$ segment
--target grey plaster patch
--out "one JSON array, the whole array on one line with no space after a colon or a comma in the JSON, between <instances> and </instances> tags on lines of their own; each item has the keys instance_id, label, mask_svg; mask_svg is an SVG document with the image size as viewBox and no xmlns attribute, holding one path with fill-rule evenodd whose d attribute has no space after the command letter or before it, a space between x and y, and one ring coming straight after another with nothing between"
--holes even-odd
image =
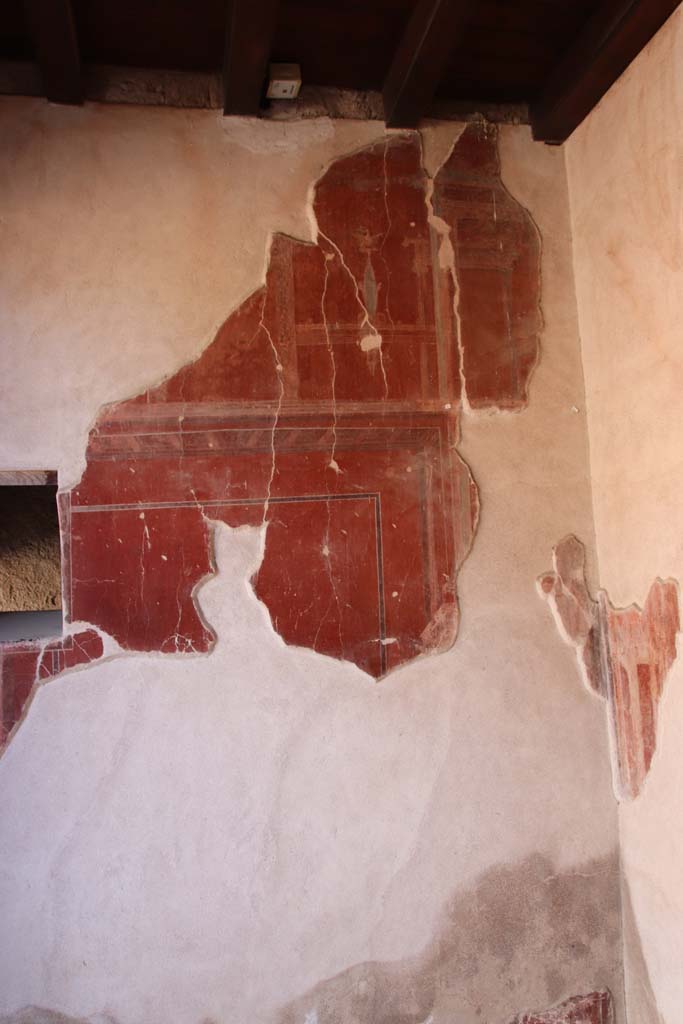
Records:
<instances>
[{"instance_id":1,"label":"grey plaster patch","mask_svg":"<svg viewBox=\"0 0 683 1024\"><path fill-rule=\"evenodd\" d=\"M0 1024L117 1024L116 1019L108 1015L99 1015L87 1018L71 1016L63 1013L39 1006L29 1005L8 1015L0 1015Z\"/></svg>"},{"instance_id":2,"label":"grey plaster patch","mask_svg":"<svg viewBox=\"0 0 683 1024\"><path fill-rule=\"evenodd\" d=\"M558 874L547 857L537 854L515 865L500 865L486 872L470 889L456 894L444 910L439 928L428 946L417 956L395 961L365 961L321 982L282 1009L277 1024L298 1024L310 1018L321 1024L420 1024L428 1019L434 1024L501 1023L532 1007L550 1005L579 993L605 988L622 992L618 856L614 856L588 862L578 870Z\"/></svg>"}]
</instances>

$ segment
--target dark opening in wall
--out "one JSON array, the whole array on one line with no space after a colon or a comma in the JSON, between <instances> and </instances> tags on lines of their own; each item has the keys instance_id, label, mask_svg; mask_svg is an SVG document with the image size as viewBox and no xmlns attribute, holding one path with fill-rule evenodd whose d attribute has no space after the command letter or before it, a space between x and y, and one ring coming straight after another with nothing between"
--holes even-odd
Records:
<instances>
[{"instance_id":1,"label":"dark opening in wall","mask_svg":"<svg viewBox=\"0 0 683 1024\"><path fill-rule=\"evenodd\" d=\"M57 472L41 471L0 471L0 641L28 640L62 635L61 570L60 538L57 505Z\"/></svg>"}]
</instances>

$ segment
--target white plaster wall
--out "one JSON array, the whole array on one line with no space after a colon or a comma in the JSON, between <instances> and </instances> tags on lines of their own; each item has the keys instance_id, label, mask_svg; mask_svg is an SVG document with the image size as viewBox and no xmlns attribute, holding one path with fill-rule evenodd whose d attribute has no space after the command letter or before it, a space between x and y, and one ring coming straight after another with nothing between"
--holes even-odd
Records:
<instances>
[{"instance_id":1,"label":"white plaster wall","mask_svg":"<svg viewBox=\"0 0 683 1024\"><path fill-rule=\"evenodd\" d=\"M643 602L654 576L683 578L683 402L683 11L678 10L571 138L566 147L571 203L576 281L588 405L595 518L601 581L615 603ZM683 1006L683 820L683 670L678 662L669 677L661 706L657 753L642 796L619 810L625 882L633 909L633 930L627 941L627 978L633 1024L660 1020L678 1024Z\"/></svg>"},{"instance_id":2,"label":"white plaster wall","mask_svg":"<svg viewBox=\"0 0 683 1024\"><path fill-rule=\"evenodd\" d=\"M107 1013L123 1024L275 1022L283 1005L352 966L383 959L411 981L411 960L439 938L444 911L455 898L466 901L476 922L492 912L480 899L482 878L508 871L495 899L540 903L538 922L493 916L482 925L486 939L467 961L455 957L432 1022L505 1024L516 1012L608 984L622 1007L615 895L616 810L611 787L604 706L580 684L573 653L561 640L534 584L557 540L571 530L593 545L583 386L572 279L569 221L563 153L532 143L526 129L504 129L501 142L505 183L531 211L543 235L543 349L526 412L474 418L465 422L462 450L481 489L482 523L460 580L463 628L453 651L406 666L377 686L352 666L284 646L246 582L263 543L258 531L215 528L219 574L203 586L199 599L220 640L207 657L125 657L63 676L42 687L0 766L0 1013L33 1003L82 1017ZM287 125L225 121L215 113L88 106L74 111L16 99L0 101L2 228L0 307L1 465L58 468L63 487L79 477L88 427L102 403L125 397L169 373L200 351L229 311L261 281L270 230L309 237L308 188L329 160L378 136L379 124L317 122ZM554 898L559 879L593 921L577 948L557 954L556 936L577 908ZM446 154L455 126L430 131L429 154ZM379 1006L362 1024L389 1024ZM358 1020L342 1003L336 1020Z\"/></svg>"}]
</instances>

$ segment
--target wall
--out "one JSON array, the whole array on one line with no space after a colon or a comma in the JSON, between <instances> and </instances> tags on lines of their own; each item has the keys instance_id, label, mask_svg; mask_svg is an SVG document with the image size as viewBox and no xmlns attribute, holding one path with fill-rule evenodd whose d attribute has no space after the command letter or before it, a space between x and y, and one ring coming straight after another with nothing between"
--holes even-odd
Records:
<instances>
[{"instance_id":1,"label":"wall","mask_svg":"<svg viewBox=\"0 0 683 1024\"><path fill-rule=\"evenodd\" d=\"M100 663L63 674L40 687L0 762L0 819L2 827L0 1010L9 1014L30 1003L76 1017L107 1016L121 1022L291 1021L499 1022L607 986L622 1014L617 829L603 705L579 683L572 652L561 643L534 586L556 539L572 531L593 546L584 395L574 298L566 185L562 151L533 145L526 129L505 128L500 139L503 181L531 213L542 235L543 332L527 410L466 416L460 448L480 487L481 519L473 549L460 574L461 634L448 653L416 659L376 683L351 664L283 644L247 581L263 555L264 527L212 526L218 572L201 586L196 597L219 639L210 654L190 655L124 654L109 644ZM316 122L284 125L223 120L218 114L89 106L79 110L14 99L0 102L4 258L1 263L3 467L57 467L62 489L75 485L84 467L87 433L102 406L154 385L200 353L228 313L263 281L270 233L312 238L311 186L332 159L381 137L379 124ZM435 172L459 131L447 125L424 132L425 160Z\"/></svg>"},{"instance_id":2,"label":"wall","mask_svg":"<svg viewBox=\"0 0 683 1024\"><path fill-rule=\"evenodd\" d=\"M571 201L575 272L588 406L595 519L601 582L616 603L643 602L654 576L683 578L683 536L679 525L683 493L680 464L683 412L681 408L683 313L683 141L679 128L683 111L683 13L678 10L568 142L566 149ZM657 751L641 796L620 806L619 814L625 889L626 965L630 1021L677 1023L683 1003L683 847L680 824L683 814L683 781L680 752L683 729L683 671L677 662L668 680L660 706Z\"/></svg>"}]
</instances>

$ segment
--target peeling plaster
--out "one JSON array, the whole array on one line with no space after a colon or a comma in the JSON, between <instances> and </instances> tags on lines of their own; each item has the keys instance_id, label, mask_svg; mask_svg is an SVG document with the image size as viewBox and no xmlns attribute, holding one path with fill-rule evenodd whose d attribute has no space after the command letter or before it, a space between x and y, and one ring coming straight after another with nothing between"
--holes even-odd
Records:
<instances>
[{"instance_id":1,"label":"peeling plaster","mask_svg":"<svg viewBox=\"0 0 683 1024\"><path fill-rule=\"evenodd\" d=\"M230 521L269 523L265 555L254 586L271 611L274 627L287 641L354 661L376 678L421 653L445 651L456 639L459 615L455 577L471 546L478 515L477 488L455 448L471 367L479 407L521 409L526 401L526 381L537 360L540 286L537 233L528 215L501 186L496 128L475 122L461 131L433 180L424 175L419 135L399 134L330 164L310 195L316 245L274 235L269 246L265 284L236 309L203 355L143 395L104 410L91 431L87 470L77 488L60 496L68 555L64 586L69 614L92 617L127 650L207 651L214 638L191 599L191 590L210 568L208 517ZM374 518L358 529L344 511L363 498L375 501ZM319 540L318 526L301 503L324 503L326 520ZM384 522L401 519L401 552ZM268 470L253 459L269 435ZM400 580L401 600L388 604L386 596ZM365 365L354 363L350 341L366 356ZM125 568L125 549L139 550L139 558ZM107 567L100 594L95 580L105 561ZM443 218L433 213L434 195L443 207ZM138 507L141 529L130 518ZM462 242L462 217L470 240ZM377 594L360 607L359 596ZM328 360L317 354L322 341ZM180 547L170 541L180 531Z\"/></svg>"},{"instance_id":2,"label":"peeling plaster","mask_svg":"<svg viewBox=\"0 0 683 1024\"><path fill-rule=\"evenodd\" d=\"M608 990L604 990L586 995L575 996L554 1007L544 1011L536 1011L519 1015L509 1024L616 1024L613 1009L612 997Z\"/></svg>"},{"instance_id":3,"label":"peeling plaster","mask_svg":"<svg viewBox=\"0 0 683 1024\"><path fill-rule=\"evenodd\" d=\"M658 706L669 671L676 657L676 638L680 628L678 586L675 581L657 579L652 585L642 609L635 604L625 609L614 608L603 590L594 601L585 582L585 550L575 536L568 536L553 548L554 572L541 576L538 581L539 593L548 600L562 638L574 648L585 685L606 701L612 744L615 793L619 799L638 797L648 774L657 743Z\"/></svg>"},{"instance_id":4,"label":"peeling plaster","mask_svg":"<svg viewBox=\"0 0 683 1024\"><path fill-rule=\"evenodd\" d=\"M583 405L563 224L564 184L558 154L532 146L526 133L504 170L519 195L534 181L533 210L551 244L544 252L544 301L551 314L531 404L523 416L470 421L460 448L477 468L486 503L480 538L462 572L464 618L461 640L446 656L405 666L388 687L371 687L355 667L283 644L247 582L259 562L265 533L215 527L219 549L226 534L251 553L206 582L199 599L219 638L210 654L193 658L134 654L70 674L41 689L30 717L2 760L3 855L12 868L1 880L8 956L0 967L3 1006L52 1005L79 1018L104 1005L122 1022L266 1020L278 1004L359 962L408 959L429 945L445 901L473 886L495 857L514 863L540 849L548 852L547 876L586 868L586 857L602 855L615 839L611 798L602 776L605 753L591 702L572 689L564 660L539 639L544 618L528 588L528 564L543 566L543 551L568 520L587 524L583 416L562 420L563 409ZM149 301L156 288L124 289L129 320L122 322L97 306L129 369L111 363L105 396L98 388L100 346L86 343L83 329L87 290L73 291L74 330L49 336L61 368L78 360L85 410L137 391L196 353L196 326L209 308L230 309L252 289L235 287L250 273L251 224L228 218L219 276L212 271L213 239L190 216L186 234L176 219L184 204L167 195L148 238L139 210L133 236L146 255L161 252L173 271L177 248L203 269L197 280L170 275L163 294L174 316L182 309L176 345L144 318L168 314ZM241 183L234 194L256 227L301 215L300 188L282 192L282 166L249 166L222 159L196 169L205 196L227 180ZM545 978L500 1014L505 1021L523 1006L544 1006L601 981L577 976L542 944L536 965ZM111 178L91 212L111 211L110 230L97 232L126 257L126 198ZM56 464L47 450L53 439L33 430L28 388L22 388L22 444L8 432L8 451L48 452L29 464ZM69 374L49 372L62 420L72 426ZM15 333L40 369L42 335L21 320ZM529 457L559 418L564 427L542 468ZM53 175L59 178L60 159L81 161L81 154L55 153L48 120L44 136ZM102 130L91 146L108 170L117 154ZM101 115L114 139L128 122L111 107ZM186 143L199 119L190 118L177 133L183 155L197 150ZM118 290L91 259L91 273L108 297ZM187 169L163 152L161 162L181 184ZM172 224L177 247L160 244L158 223ZM55 248L40 215L42 262ZM154 138L162 119L144 110L145 135ZM290 173L308 185L309 153ZM612 957L612 927L595 940ZM128 178L145 181L144 163L132 163ZM617 961L605 984L620 988ZM74 126L93 112L67 112ZM50 408L39 379L35 382L43 407ZM348 149L364 143L360 127ZM265 177L264 204L254 201ZM55 192L68 211L69 194ZM145 201L154 205L163 183Z\"/></svg>"}]
</instances>

